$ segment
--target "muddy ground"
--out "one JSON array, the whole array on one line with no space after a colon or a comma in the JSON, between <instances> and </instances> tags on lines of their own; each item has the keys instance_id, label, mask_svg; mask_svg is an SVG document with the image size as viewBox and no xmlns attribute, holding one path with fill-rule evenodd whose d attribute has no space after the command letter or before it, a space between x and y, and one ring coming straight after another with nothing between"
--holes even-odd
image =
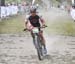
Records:
<instances>
[{"instance_id":1,"label":"muddy ground","mask_svg":"<svg viewBox=\"0 0 75 64\"><path fill-rule=\"evenodd\" d=\"M23 33L15 34L0 34L0 64L75 64L75 37L70 36L56 35L50 35L45 32L44 35L45 33L44 37L46 38L46 44L48 52L48 54L43 61L39 61L37 55L35 48L33 44L32 39L29 33L27 32ZM63 11L61 13L61 10L55 9L51 9L51 13L49 13L49 11L45 13L44 12L45 16L44 17L48 18L45 20L54 20L56 17L56 19L62 16L63 17L71 17L69 16L68 16L67 12ZM51 17L47 15L48 13L52 16ZM59 13L56 13L57 12Z\"/></svg>"}]
</instances>

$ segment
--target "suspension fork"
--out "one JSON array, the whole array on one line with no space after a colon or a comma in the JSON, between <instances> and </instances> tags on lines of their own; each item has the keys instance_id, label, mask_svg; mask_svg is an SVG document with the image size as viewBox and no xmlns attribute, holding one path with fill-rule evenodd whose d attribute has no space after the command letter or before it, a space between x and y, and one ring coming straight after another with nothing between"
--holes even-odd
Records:
<instances>
[{"instance_id":1,"label":"suspension fork","mask_svg":"<svg viewBox=\"0 0 75 64\"><path fill-rule=\"evenodd\" d=\"M33 43L36 49L38 48L38 44L37 37L38 39L38 34L33 34Z\"/></svg>"}]
</instances>

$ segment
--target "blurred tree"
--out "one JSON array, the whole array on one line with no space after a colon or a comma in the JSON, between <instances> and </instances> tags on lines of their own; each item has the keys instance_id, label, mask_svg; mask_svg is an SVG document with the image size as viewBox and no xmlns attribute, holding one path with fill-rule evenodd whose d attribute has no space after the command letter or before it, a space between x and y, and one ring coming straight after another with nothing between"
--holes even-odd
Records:
<instances>
[{"instance_id":1,"label":"blurred tree","mask_svg":"<svg viewBox=\"0 0 75 64\"><path fill-rule=\"evenodd\" d=\"M19 3L20 3L25 1L31 3L33 1L31 0L5 0L7 4L8 3L14 2ZM65 2L63 1L68 1L66 2L71 3L71 0L50 0L51 2L56 3L56 1L60 3ZM36 0L35 4L36 3L42 4L42 0Z\"/></svg>"},{"instance_id":2,"label":"blurred tree","mask_svg":"<svg viewBox=\"0 0 75 64\"><path fill-rule=\"evenodd\" d=\"M68 4L72 4L72 0L55 0L61 3L63 2L67 2Z\"/></svg>"},{"instance_id":3,"label":"blurred tree","mask_svg":"<svg viewBox=\"0 0 75 64\"><path fill-rule=\"evenodd\" d=\"M0 4L1 6L5 6L5 0L0 0Z\"/></svg>"}]
</instances>

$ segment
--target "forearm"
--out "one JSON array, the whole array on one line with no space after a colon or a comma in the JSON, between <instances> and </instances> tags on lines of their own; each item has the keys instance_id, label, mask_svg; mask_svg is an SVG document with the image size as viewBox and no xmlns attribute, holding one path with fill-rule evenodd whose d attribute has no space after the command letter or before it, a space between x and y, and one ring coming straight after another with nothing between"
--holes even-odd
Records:
<instances>
[{"instance_id":1,"label":"forearm","mask_svg":"<svg viewBox=\"0 0 75 64\"><path fill-rule=\"evenodd\" d=\"M43 26L44 24L45 26L45 21L42 19L40 19Z\"/></svg>"},{"instance_id":2,"label":"forearm","mask_svg":"<svg viewBox=\"0 0 75 64\"><path fill-rule=\"evenodd\" d=\"M25 21L25 28L27 28L28 21Z\"/></svg>"}]
</instances>

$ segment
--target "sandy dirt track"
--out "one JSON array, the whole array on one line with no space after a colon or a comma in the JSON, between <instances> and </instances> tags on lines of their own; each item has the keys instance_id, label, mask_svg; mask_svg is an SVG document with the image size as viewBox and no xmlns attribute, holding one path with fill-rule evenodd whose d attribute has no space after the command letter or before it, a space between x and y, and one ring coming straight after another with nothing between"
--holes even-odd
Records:
<instances>
[{"instance_id":1,"label":"sandy dirt track","mask_svg":"<svg viewBox=\"0 0 75 64\"><path fill-rule=\"evenodd\" d=\"M0 64L75 64L75 37L68 36L54 35L49 35L45 33L44 37L46 38L46 42L48 53L48 54L43 61L40 61L38 60L36 51L32 42L32 39L29 33L23 33L21 34L0 34ZM53 20L56 18L61 16L62 15L61 11L57 9L56 11L56 9L52 9L52 12L50 14L55 16L50 19ZM54 15L56 12L60 11L59 12L61 13ZM46 16L48 19L46 20L49 20L50 17L47 17L47 14ZM64 18L65 14L63 16ZM64 13L64 10L63 12Z\"/></svg>"}]
</instances>

